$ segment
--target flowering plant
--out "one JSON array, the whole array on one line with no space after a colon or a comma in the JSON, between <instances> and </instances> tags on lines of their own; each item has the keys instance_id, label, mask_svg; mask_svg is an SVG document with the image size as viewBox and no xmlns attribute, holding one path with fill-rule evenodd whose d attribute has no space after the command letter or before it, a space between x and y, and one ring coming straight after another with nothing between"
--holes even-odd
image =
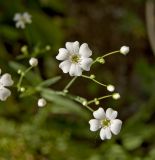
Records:
<instances>
[{"instance_id":1,"label":"flowering plant","mask_svg":"<svg viewBox=\"0 0 155 160\"><path fill-rule=\"evenodd\" d=\"M115 111L111 108L108 108L105 113L103 107L97 107L101 105L101 100L112 97L115 101L120 98L120 94L115 92L115 87L110 84L105 84L101 82L96 79L96 75L92 74L87 75L83 73L86 71L90 73L96 63L104 64L106 57L114 54L119 53L126 55L129 51L129 47L125 46L121 47L120 50L111 52L103 55L103 56L98 57L94 60L91 56L95 55L89 47L87 43L83 43L80 47L79 41L73 42L66 42L66 48L60 48L58 53L56 59L60 61L59 67L65 74L69 73L70 76L73 77L69 83L61 90L52 89L48 87L56 83L61 80L61 76L57 76L46 80L42 80L37 84L32 85L28 85L24 82L27 77L31 78L35 75L37 79L37 77L33 71L39 65L39 61L37 57L40 53L44 51L44 52L48 51L52 48L48 45L43 49L38 49L32 57L28 50L28 46L23 46L21 49L22 54L21 57L26 58L30 57L29 60L29 67L22 66L15 62L11 64L16 70L19 75L19 79L17 81L13 82L11 75L7 73L2 75L0 78L0 100L5 101L11 94L10 90L5 87L14 86L19 93L20 97L36 95L40 94L38 98L38 107L43 107L47 105L50 101L54 101L54 97L56 96L60 98L64 97L66 102L68 98L79 103L87 109L92 112L95 119L91 119L89 122L91 131L96 131L100 129L100 138L103 140L107 139L111 139L112 135L111 132L116 135L120 132L122 124L122 120L116 119L117 115L117 111ZM113 93L99 97L95 97L89 101L86 97L80 97L82 96L72 94L69 90L70 88L77 78L83 78L93 82L103 87L108 91ZM19 13L15 14L14 19L13 19L16 23L17 28L25 29L27 23L32 23L31 15L26 12L22 14ZM90 106L93 104L93 107Z\"/></svg>"}]
</instances>

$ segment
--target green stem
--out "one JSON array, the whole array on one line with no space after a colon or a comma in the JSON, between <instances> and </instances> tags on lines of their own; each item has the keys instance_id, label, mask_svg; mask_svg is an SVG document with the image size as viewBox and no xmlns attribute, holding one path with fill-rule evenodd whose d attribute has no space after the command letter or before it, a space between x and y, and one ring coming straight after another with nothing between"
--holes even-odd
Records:
<instances>
[{"instance_id":1,"label":"green stem","mask_svg":"<svg viewBox=\"0 0 155 160\"><path fill-rule=\"evenodd\" d=\"M21 74L21 75L17 84L17 89L20 90L23 79L28 72L34 67L30 66L29 68L22 73Z\"/></svg>"},{"instance_id":2,"label":"green stem","mask_svg":"<svg viewBox=\"0 0 155 160\"><path fill-rule=\"evenodd\" d=\"M119 49L118 51L116 51L110 52L102 56L102 58L104 58L108 56L116 53L120 53Z\"/></svg>"},{"instance_id":3,"label":"green stem","mask_svg":"<svg viewBox=\"0 0 155 160\"><path fill-rule=\"evenodd\" d=\"M102 86L106 87L108 86L98 81L93 78L88 77L90 76L83 75L81 76L87 79L89 79Z\"/></svg>"},{"instance_id":4,"label":"green stem","mask_svg":"<svg viewBox=\"0 0 155 160\"><path fill-rule=\"evenodd\" d=\"M113 96L111 95L105 95L107 96L103 96L92 100L88 101L88 104L91 104L95 102L97 100L95 99L100 100L105 99Z\"/></svg>"},{"instance_id":5,"label":"green stem","mask_svg":"<svg viewBox=\"0 0 155 160\"><path fill-rule=\"evenodd\" d=\"M76 76L72 79L71 80L66 86L63 90L63 92L67 91L69 88L77 78L77 76Z\"/></svg>"},{"instance_id":6,"label":"green stem","mask_svg":"<svg viewBox=\"0 0 155 160\"><path fill-rule=\"evenodd\" d=\"M98 57L93 61L92 65L98 61L98 58L104 58L111 55L116 53L120 53L119 49L118 51L116 51L110 52L100 57Z\"/></svg>"}]
</instances>

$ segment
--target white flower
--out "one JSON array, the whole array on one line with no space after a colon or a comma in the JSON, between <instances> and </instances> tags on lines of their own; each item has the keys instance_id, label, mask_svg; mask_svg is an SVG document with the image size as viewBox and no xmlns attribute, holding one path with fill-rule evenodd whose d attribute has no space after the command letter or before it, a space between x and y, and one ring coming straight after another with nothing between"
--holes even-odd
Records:
<instances>
[{"instance_id":1,"label":"white flower","mask_svg":"<svg viewBox=\"0 0 155 160\"><path fill-rule=\"evenodd\" d=\"M61 68L64 73L69 73L71 77L72 76L81 76L83 70L88 71L89 71L93 60L90 58L88 58L92 55L92 51L89 48L87 43L83 43L80 47L78 41L74 41L76 42L66 42L66 48L60 48L59 51L58 55L56 57L57 60L64 61L60 63L59 68Z\"/></svg>"},{"instance_id":2,"label":"white flower","mask_svg":"<svg viewBox=\"0 0 155 160\"><path fill-rule=\"evenodd\" d=\"M130 48L127 46L122 46L120 49L120 53L124 54L125 55L129 52Z\"/></svg>"},{"instance_id":3,"label":"white flower","mask_svg":"<svg viewBox=\"0 0 155 160\"><path fill-rule=\"evenodd\" d=\"M40 98L38 101L38 107L44 107L47 103L45 99L44 98Z\"/></svg>"},{"instance_id":4,"label":"white flower","mask_svg":"<svg viewBox=\"0 0 155 160\"><path fill-rule=\"evenodd\" d=\"M38 59L33 57L29 60L29 64L33 67L36 67L38 64Z\"/></svg>"},{"instance_id":5,"label":"white flower","mask_svg":"<svg viewBox=\"0 0 155 160\"><path fill-rule=\"evenodd\" d=\"M11 91L9 89L5 88L13 85L13 81L10 74L6 73L1 76L0 77L0 99L1 101L5 101L11 94ZM1 71L0 73L1 75Z\"/></svg>"},{"instance_id":6,"label":"white flower","mask_svg":"<svg viewBox=\"0 0 155 160\"><path fill-rule=\"evenodd\" d=\"M107 85L107 89L109 92L113 92L115 89L116 88L112 85Z\"/></svg>"},{"instance_id":7,"label":"white flower","mask_svg":"<svg viewBox=\"0 0 155 160\"><path fill-rule=\"evenodd\" d=\"M93 115L95 119L91 119L89 122L90 126L90 130L93 131L93 132L98 130L101 129L100 132L100 138L103 140L107 139L111 139L112 135L112 133L116 135L119 133L122 125L122 121L118 119L116 119L118 113L112 109L110 108L109 107L106 111L106 113L103 108L99 108L99 109L93 112Z\"/></svg>"},{"instance_id":8,"label":"white flower","mask_svg":"<svg viewBox=\"0 0 155 160\"><path fill-rule=\"evenodd\" d=\"M28 24L30 24L32 22L31 17L32 16L28 13L26 12L22 13L24 14L18 13L15 14L13 19L16 23L16 28L20 28L24 29L25 27L26 22Z\"/></svg>"}]
</instances>

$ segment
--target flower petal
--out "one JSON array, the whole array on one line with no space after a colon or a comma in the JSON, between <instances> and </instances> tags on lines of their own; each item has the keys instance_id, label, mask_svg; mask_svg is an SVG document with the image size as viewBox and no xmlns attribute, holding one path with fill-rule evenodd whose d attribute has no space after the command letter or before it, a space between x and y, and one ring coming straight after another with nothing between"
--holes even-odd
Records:
<instances>
[{"instance_id":1,"label":"flower petal","mask_svg":"<svg viewBox=\"0 0 155 160\"><path fill-rule=\"evenodd\" d=\"M93 119L92 118L89 122L90 126L90 130L93 131L97 131L100 127L101 129L101 124L99 120Z\"/></svg>"},{"instance_id":2,"label":"flower petal","mask_svg":"<svg viewBox=\"0 0 155 160\"><path fill-rule=\"evenodd\" d=\"M32 22L31 17L31 15L29 13L25 12L24 14L23 12L23 17L26 23L31 23Z\"/></svg>"},{"instance_id":3,"label":"flower petal","mask_svg":"<svg viewBox=\"0 0 155 160\"><path fill-rule=\"evenodd\" d=\"M19 20L16 24L16 28L20 28L24 29L25 27L25 23L24 22L20 20L20 22Z\"/></svg>"},{"instance_id":4,"label":"flower petal","mask_svg":"<svg viewBox=\"0 0 155 160\"><path fill-rule=\"evenodd\" d=\"M104 140L106 139L106 135L105 130L103 127L100 131L100 137L103 141Z\"/></svg>"},{"instance_id":5,"label":"flower petal","mask_svg":"<svg viewBox=\"0 0 155 160\"><path fill-rule=\"evenodd\" d=\"M82 70L78 64L71 64L71 66L69 72L70 76L81 76L82 74Z\"/></svg>"},{"instance_id":6,"label":"flower petal","mask_svg":"<svg viewBox=\"0 0 155 160\"><path fill-rule=\"evenodd\" d=\"M112 109L113 108L108 108L106 111L106 117L110 119L111 120L115 119L117 116L118 112Z\"/></svg>"},{"instance_id":7,"label":"flower petal","mask_svg":"<svg viewBox=\"0 0 155 160\"><path fill-rule=\"evenodd\" d=\"M68 55L68 50L64 48L60 48L59 51L58 56L57 54L56 59L61 61L62 60L66 60L68 58L69 54Z\"/></svg>"},{"instance_id":8,"label":"flower petal","mask_svg":"<svg viewBox=\"0 0 155 160\"><path fill-rule=\"evenodd\" d=\"M112 120L111 123L110 130L111 128L112 133L116 135L120 132L122 124L122 121L118 119L114 119L116 120Z\"/></svg>"},{"instance_id":9,"label":"flower petal","mask_svg":"<svg viewBox=\"0 0 155 160\"><path fill-rule=\"evenodd\" d=\"M68 60L66 60L64 61L59 64L59 68L61 68L64 73L68 73L70 69L71 65L70 61Z\"/></svg>"},{"instance_id":10,"label":"flower petal","mask_svg":"<svg viewBox=\"0 0 155 160\"><path fill-rule=\"evenodd\" d=\"M88 71L90 70L91 65L93 61L91 58L83 58L80 64L81 64L82 69Z\"/></svg>"},{"instance_id":11,"label":"flower petal","mask_svg":"<svg viewBox=\"0 0 155 160\"><path fill-rule=\"evenodd\" d=\"M73 53L78 54L79 50L79 42L77 41L73 42L66 42L66 47L68 51L72 54L75 54Z\"/></svg>"},{"instance_id":12,"label":"flower petal","mask_svg":"<svg viewBox=\"0 0 155 160\"><path fill-rule=\"evenodd\" d=\"M87 58L91 56L92 54L92 52L89 48L87 43L83 43L80 48L79 50L79 54L83 57L87 57Z\"/></svg>"},{"instance_id":13,"label":"flower petal","mask_svg":"<svg viewBox=\"0 0 155 160\"><path fill-rule=\"evenodd\" d=\"M101 120L105 118L106 118L104 109L103 108L99 108L99 109L93 112L94 119L95 118Z\"/></svg>"},{"instance_id":14,"label":"flower petal","mask_svg":"<svg viewBox=\"0 0 155 160\"><path fill-rule=\"evenodd\" d=\"M106 139L111 139L112 135L109 127L108 127L104 129L106 130L105 131Z\"/></svg>"},{"instance_id":15,"label":"flower petal","mask_svg":"<svg viewBox=\"0 0 155 160\"><path fill-rule=\"evenodd\" d=\"M16 13L13 19L15 21L17 21L21 19L21 14L20 13Z\"/></svg>"},{"instance_id":16,"label":"flower petal","mask_svg":"<svg viewBox=\"0 0 155 160\"><path fill-rule=\"evenodd\" d=\"M4 86L12 86L13 85L13 81L10 74L6 73L2 75L0 79L0 83Z\"/></svg>"},{"instance_id":17,"label":"flower petal","mask_svg":"<svg viewBox=\"0 0 155 160\"><path fill-rule=\"evenodd\" d=\"M6 89L8 88L3 87L1 88L0 89L0 99L1 101L5 101L11 94L10 90Z\"/></svg>"}]
</instances>

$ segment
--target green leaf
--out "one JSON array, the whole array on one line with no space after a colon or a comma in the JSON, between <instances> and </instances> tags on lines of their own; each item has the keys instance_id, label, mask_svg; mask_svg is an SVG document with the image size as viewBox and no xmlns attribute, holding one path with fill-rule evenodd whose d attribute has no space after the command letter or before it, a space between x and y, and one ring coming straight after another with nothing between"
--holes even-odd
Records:
<instances>
[{"instance_id":1,"label":"green leaf","mask_svg":"<svg viewBox=\"0 0 155 160\"><path fill-rule=\"evenodd\" d=\"M76 103L73 101L67 98L60 95L57 95L56 92L50 89L43 89L41 92L42 97L43 97L49 101L50 101L56 104L58 106L56 107L62 108L63 112L65 110L67 112L76 113L85 117L86 115L85 110L82 110L81 106Z\"/></svg>"},{"instance_id":2,"label":"green leaf","mask_svg":"<svg viewBox=\"0 0 155 160\"><path fill-rule=\"evenodd\" d=\"M52 78L51 78L40 83L39 86L42 87L47 87L51 85L56 83L57 82L61 79L61 76L57 76Z\"/></svg>"}]
</instances>

